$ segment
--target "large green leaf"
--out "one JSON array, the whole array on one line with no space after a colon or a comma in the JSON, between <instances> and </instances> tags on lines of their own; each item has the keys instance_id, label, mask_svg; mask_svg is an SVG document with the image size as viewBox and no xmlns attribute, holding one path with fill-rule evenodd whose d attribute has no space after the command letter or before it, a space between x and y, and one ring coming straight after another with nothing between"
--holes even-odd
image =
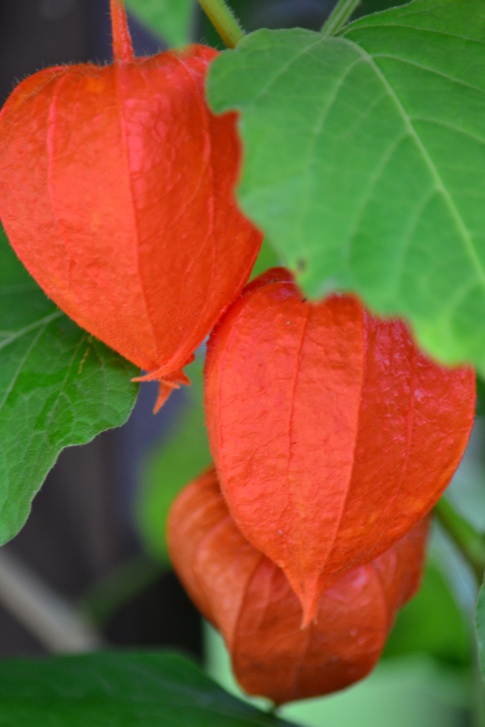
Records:
<instances>
[{"instance_id":1,"label":"large green leaf","mask_svg":"<svg viewBox=\"0 0 485 727\"><path fill-rule=\"evenodd\" d=\"M190 39L191 21L194 10L195 0L126 0L127 7L145 24L155 33L160 36L171 46L181 46L187 44Z\"/></svg>"},{"instance_id":2,"label":"large green leaf","mask_svg":"<svg viewBox=\"0 0 485 727\"><path fill-rule=\"evenodd\" d=\"M368 16L348 25L340 37L330 38L306 30L259 31L246 37L235 50L226 51L212 64L209 80L209 99L216 111L238 109L246 159L238 196L245 212L259 224L311 296L320 296L331 288L356 289L376 311L408 316L424 346L445 361L472 360L485 372L485 5L484 0L417 0L405 6Z\"/></svg>"},{"instance_id":3,"label":"large green leaf","mask_svg":"<svg viewBox=\"0 0 485 727\"><path fill-rule=\"evenodd\" d=\"M249 727L276 727L290 724L264 713L229 695L206 676L191 662L181 656L171 653L135 653L118 652L59 657L46 660L8 660L0 663L0 727L11 727L19 725L42 727L148 727Z\"/></svg>"},{"instance_id":4,"label":"large green leaf","mask_svg":"<svg viewBox=\"0 0 485 727\"><path fill-rule=\"evenodd\" d=\"M172 502L181 489L200 473L211 461L204 419L202 365L199 359L185 369L191 381L191 387L185 392L187 400L180 417L173 428L169 439L148 454L142 468L140 495L137 505L137 520L141 535L149 553L164 562L169 562L165 537L167 517Z\"/></svg>"},{"instance_id":5,"label":"large green leaf","mask_svg":"<svg viewBox=\"0 0 485 727\"><path fill-rule=\"evenodd\" d=\"M103 430L120 425L126 420L135 402L137 387L129 381L138 371L119 356L76 326L50 302L28 275L11 250L4 235L0 235L0 543L4 543L19 531L28 516L31 501L63 448L70 445L86 443Z\"/></svg>"}]
</instances>

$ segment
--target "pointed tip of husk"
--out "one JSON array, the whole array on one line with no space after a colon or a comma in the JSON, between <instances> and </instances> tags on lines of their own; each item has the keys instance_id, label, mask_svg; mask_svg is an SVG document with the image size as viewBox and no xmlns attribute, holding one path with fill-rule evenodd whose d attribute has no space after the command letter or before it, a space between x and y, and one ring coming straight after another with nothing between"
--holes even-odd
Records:
<instances>
[{"instance_id":1,"label":"pointed tip of husk","mask_svg":"<svg viewBox=\"0 0 485 727\"><path fill-rule=\"evenodd\" d=\"M181 369L165 376L156 371L145 374L145 375L133 378L132 381L136 382L157 381L159 382L159 387L158 396L153 409L153 414L156 414L160 410L167 400L174 389L178 389L183 385L190 386L191 382L187 376Z\"/></svg>"},{"instance_id":2,"label":"pointed tip of husk","mask_svg":"<svg viewBox=\"0 0 485 727\"><path fill-rule=\"evenodd\" d=\"M302 618L300 626L301 630L306 629L312 622L316 623L317 619L318 597L311 601L302 603Z\"/></svg>"},{"instance_id":3,"label":"pointed tip of husk","mask_svg":"<svg viewBox=\"0 0 485 727\"><path fill-rule=\"evenodd\" d=\"M161 381L159 385L159 389L157 398L155 404L153 408L153 414L157 414L158 412L166 402L172 392L175 388L179 388L179 385L173 385L173 384Z\"/></svg>"},{"instance_id":4,"label":"pointed tip of husk","mask_svg":"<svg viewBox=\"0 0 485 727\"><path fill-rule=\"evenodd\" d=\"M317 613L321 590L319 586L319 579L318 575L311 579L308 579L302 583L295 584L290 582L295 593L300 602L302 610L302 618L300 627L302 630L308 627L312 622L316 622L317 618Z\"/></svg>"},{"instance_id":5,"label":"pointed tip of husk","mask_svg":"<svg viewBox=\"0 0 485 727\"><path fill-rule=\"evenodd\" d=\"M112 32L112 38L113 56L115 61L122 61L129 62L134 59L134 54L133 47L129 30L126 12L123 0L110 0L110 8Z\"/></svg>"}]
</instances>

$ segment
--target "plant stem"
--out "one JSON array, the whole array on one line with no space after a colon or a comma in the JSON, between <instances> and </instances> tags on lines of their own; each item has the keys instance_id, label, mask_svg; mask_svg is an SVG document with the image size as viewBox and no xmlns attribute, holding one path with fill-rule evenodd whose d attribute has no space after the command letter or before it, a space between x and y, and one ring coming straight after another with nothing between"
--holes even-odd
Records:
<instances>
[{"instance_id":1,"label":"plant stem","mask_svg":"<svg viewBox=\"0 0 485 727\"><path fill-rule=\"evenodd\" d=\"M143 555L136 555L115 567L110 572L94 585L78 604L78 610L99 628L103 627L112 615L118 608L152 584L163 573L163 568L159 563L152 561Z\"/></svg>"},{"instance_id":2,"label":"plant stem","mask_svg":"<svg viewBox=\"0 0 485 727\"><path fill-rule=\"evenodd\" d=\"M0 603L44 645L50 652L78 652L89 651L102 647L102 639L96 631L68 602L27 565L7 550L3 549L0 553Z\"/></svg>"},{"instance_id":3,"label":"plant stem","mask_svg":"<svg viewBox=\"0 0 485 727\"><path fill-rule=\"evenodd\" d=\"M485 568L485 537L475 529L462 515L458 513L450 502L445 498L441 498L435 507L434 512L441 525L460 551L463 556L470 566L474 574L479 586L482 582Z\"/></svg>"},{"instance_id":4,"label":"plant stem","mask_svg":"<svg viewBox=\"0 0 485 727\"><path fill-rule=\"evenodd\" d=\"M226 0L199 0L200 5L228 48L234 48L244 35L244 30L225 1Z\"/></svg>"},{"instance_id":5,"label":"plant stem","mask_svg":"<svg viewBox=\"0 0 485 727\"><path fill-rule=\"evenodd\" d=\"M339 30L344 26L360 3L362 0L339 0L321 29L322 34L327 37L336 35Z\"/></svg>"},{"instance_id":6,"label":"plant stem","mask_svg":"<svg viewBox=\"0 0 485 727\"><path fill-rule=\"evenodd\" d=\"M134 53L127 20L126 11L122 0L110 0L110 8L112 31L112 36L113 56L115 61L131 62L134 58Z\"/></svg>"}]
</instances>

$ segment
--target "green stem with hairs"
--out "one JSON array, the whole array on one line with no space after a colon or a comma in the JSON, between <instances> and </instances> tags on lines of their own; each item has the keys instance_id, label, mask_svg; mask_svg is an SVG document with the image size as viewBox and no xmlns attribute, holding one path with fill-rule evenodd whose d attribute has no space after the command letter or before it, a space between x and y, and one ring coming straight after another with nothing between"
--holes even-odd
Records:
<instances>
[{"instance_id":1,"label":"green stem with hairs","mask_svg":"<svg viewBox=\"0 0 485 727\"><path fill-rule=\"evenodd\" d=\"M336 35L341 28L346 24L362 0L339 0L321 29L322 34L327 37Z\"/></svg>"},{"instance_id":2,"label":"green stem with hairs","mask_svg":"<svg viewBox=\"0 0 485 727\"><path fill-rule=\"evenodd\" d=\"M198 0L201 7L216 30L228 48L234 48L245 34L243 29L230 8L224 0Z\"/></svg>"}]
</instances>

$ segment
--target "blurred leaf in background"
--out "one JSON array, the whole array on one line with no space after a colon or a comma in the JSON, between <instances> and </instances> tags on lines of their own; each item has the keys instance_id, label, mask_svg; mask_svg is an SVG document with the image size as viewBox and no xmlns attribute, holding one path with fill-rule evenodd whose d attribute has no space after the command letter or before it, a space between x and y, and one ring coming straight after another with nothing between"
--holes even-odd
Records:
<instances>
[{"instance_id":1,"label":"blurred leaf in background","mask_svg":"<svg viewBox=\"0 0 485 727\"><path fill-rule=\"evenodd\" d=\"M476 629L479 652L479 657L483 684L485 685L485 580L479 591L476 613Z\"/></svg>"},{"instance_id":2,"label":"blurred leaf in background","mask_svg":"<svg viewBox=\"0 0 485 727\"><path fill-rule=\"evenodd\" d=\"M452 594L449 583L443 574L438 564L430 560L427 565L421 588L417 595L403 608L399 614L384 651L383 658L396 657L419 653L428 655L447 665L465 669L469 669L471 652L471 634L465 615Z\"/></svg>"},{"instance_id":3,"label":"blurred leaf in background","mask_svg":"<svg viewBox=\"0 0 485 727\"><path fill-rule=\"evenodd\" d=\"M135 16L153 32L164 40L171 47L183 46L190 42L191 38L192 21L196 0L126 0L126 6Z\"/></svg>"}]
</instances>

